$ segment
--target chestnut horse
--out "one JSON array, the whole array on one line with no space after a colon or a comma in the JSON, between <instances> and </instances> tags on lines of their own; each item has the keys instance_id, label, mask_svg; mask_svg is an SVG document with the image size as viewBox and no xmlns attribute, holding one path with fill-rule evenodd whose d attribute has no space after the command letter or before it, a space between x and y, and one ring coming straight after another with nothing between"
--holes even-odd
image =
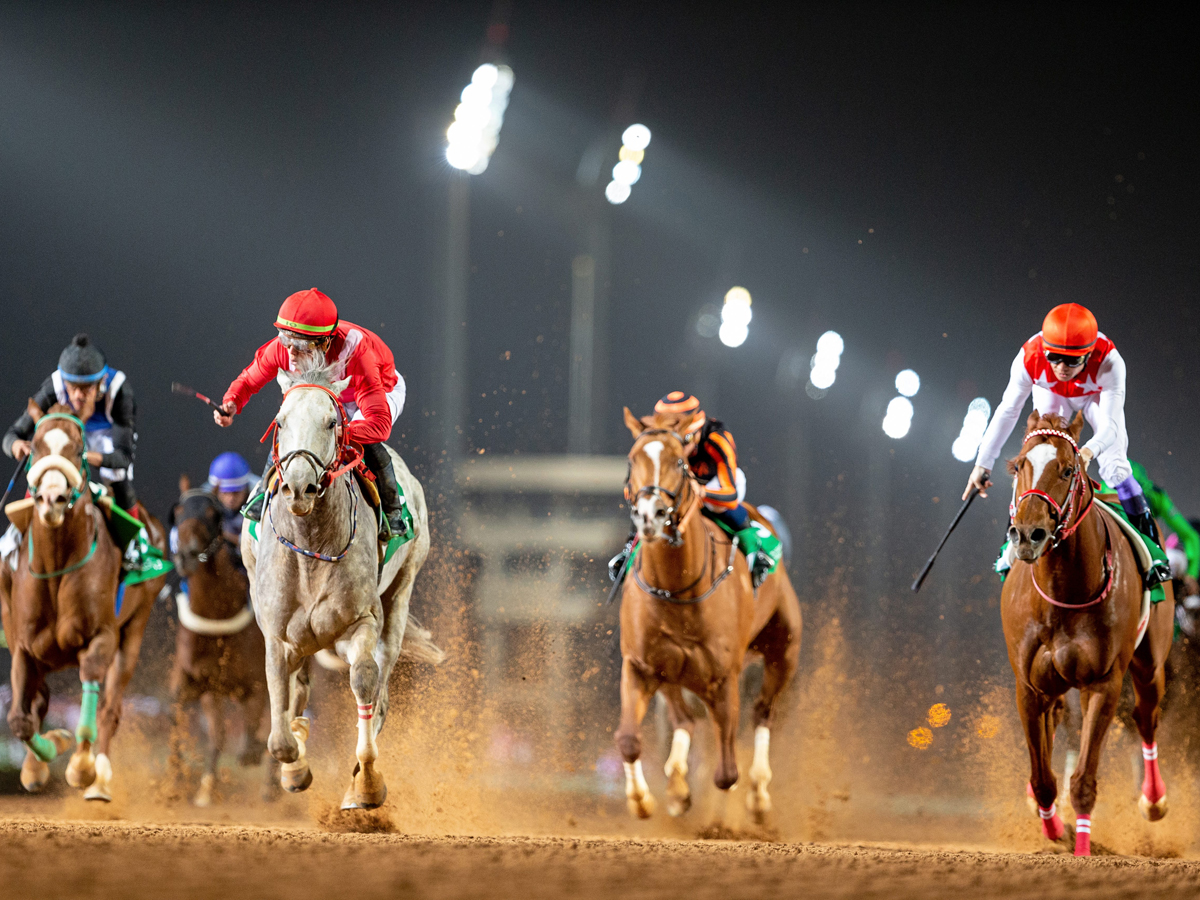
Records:
<instances>
[{"instance_id":1,"label":"chestnut horse","mask_svg":"<svg viewBox=\"0 0 1200 900\"><path fill-rule=\"evenodd\" d=\"M1014 480L1012 519L1008 534L1017 557L1002 589L1002 622L1011 666L1017 679L1016 698L1031 758L1031 787L1046 838L1060 840L1065 828L1056 810L1057 784L1051 765L1053 735L1064 713L1063 695L1071 688L1080 689L1083 721L1078 764L1070 780L1071 803L1076 815L1075 855L1090 855L1091 815L1096 802L1097 772L1103 742L1117 709L1126 670L1131 674L1136 698L1134 718L1143 743L1145 774L1139 806L1145 818L1155 822L1166 814L1165 789L1158 766L1155 737L1165 685L1164 664L1172 643L1174 599L1168 587L1167 599L1150 607L1147 623L1143 618L1143 582L1136 555L1117 517L1094 502L1094 490L1077 446L1084 419L1078 414L1070 424L1056 416L1040 417L1036 411L1029 417L1022 452L1008 464Z\"/></svg>"},{"instance_id":2,"label":"chestnut horse","mask_svg":"<svg viewBox=\"0 0 1200 900\"><path fill-rule=\"evenodd\" d=\"M637 418L626 407L625 422L635 439L629 454L627 493L640 542L630 575L624 583L620 615L621 677L621 722L614 738L625 762L627 804L632 814L646 819L655 807L641 768L641 724L652 696L661 689L667 702L674 737L666 767L669 814L680 815L691 806L687 759L695 723L683 700L683 687L701 698L711 712L717 729L720 758L713 780L720 790L729 790L739 779L734 744L739 717L739 679L749 650L762 654L765 666L762 688L754 709L755 746L746 805L760 822L770 810L768 757L773 703L797 669L802 628L800 604L782 565L755 592L746 561L724 530L698 512L704 492L689 470L682 436L693 415Z\"/></svg>"},{"instance_id":3,"label":"chestnut horse","mask_svg":"<svg viewBox=\"0 0 1200 900\"><path fill-rule=\"evenodd\" d=\"M33 497L9 505L5 513L24 533L15 571L0 565L0 611L10 646L13 701L7 719L13 734L28 747L21 774L22 784L31 793L43 789L50 776L48 763L71 745L71 734L59 728L45 735L39 734L49 702L48 674L77 664L84 692L75 748L66 775L69 785L86 789L85 799L111 801L112 768L108 749L119 724L124 692L136 667L146 626L164 575L126 588L116 611L122 557L88 488L83 426L68 407L56 404L45 416L31 401L29 410L36 423L31 464L27 478ZM160 524L139 504L137 511L154 545L165 551L165 534Z\"/></svg>"},{"instance_id":4,"label":"chestnut horse","mask_svg":"<svg viewBox=\"0 0 1200 900\"><path fill-rule=\"evenodd\" d=\"M175 659L170 678L170 691L177 705L198 701L207 724L208 749L200 785L192 801L198 808L211 805L219 758L225 743L224 698L231 698L240 705L246 739L239 763L251 767L264 761L269 724L264 639L250 606L248 575L238 563L235 549L223 532L223 509L211 490L186 490L177 507L177 549L173 559L177 572L187 580L187 589L176 595L179 626L176 636ZM274 798L277 787L277 767L268 755L267 784L263 792L264 799Z\"/></svg>"}]
</instances>

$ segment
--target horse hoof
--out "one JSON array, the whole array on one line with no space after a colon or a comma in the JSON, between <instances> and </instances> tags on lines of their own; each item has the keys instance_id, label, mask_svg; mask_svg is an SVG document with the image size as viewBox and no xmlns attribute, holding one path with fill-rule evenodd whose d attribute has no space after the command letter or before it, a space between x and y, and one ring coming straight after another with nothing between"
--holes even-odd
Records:
<instances>
[{"instance_id":1,"label":"horse hoof","mask_svg":"<svg viewBox=\"0 0 1200 900\"><path fill-rule=\"evenodd\" d=\"M641 819L648 819L652 816L655 809L655 802L653 796L647 793L641 799L627 798L627 807L631 814Z\"/></svg>"},{"instance_id":2,"label":"horse hoof","mask_svg":"<svg viewBox=\"0 0 1200 900\"><path fill-rule=\"evenodd\" d=\"M1151 822L1155 822L1164 818L1168 811L1167 800L1165 793L1157 802L1151 802L1143 793L1139 797L1138 806L1139 810L1144 818Z\"/></svg>"},{"instance_id":3,"label":"horse hoof","mask_svg":"<svg viewBox=\"0 0 1200 900\"><path fill-rule=\"evenodd\" d=\"M360 807L357 801L353 776L351 782L344 795L340 807L341 810L348 810L359 809Z\"/></svg>"},{"instance_id":4,"label":"horse hoof","mask_svg":"<svg viewBox=\"0 0 1200 900\"><path fill-rule=\"evenodd\" d=\"M50 768L48 764L41 761L31 752L27 752L20 773L20 778L23 789L30 793L39 793L44 789L50 778Z\"/></svg>"},{"instance_id":5,"label":"horse hoof","mask_svg":"<svg viewBox=\"0 0 1200 900\"><path fill-rule=\"evenodd\" d=\"M374 809L383 805L387 796L387 789L384 779L372 766L365 768L360 764L355 766L355 771L352 777L352 786L354 793L354 800L358 808L367 809Z\"/></svg>"},{"instance_id":6,"label":"horse hoof","mask_svg":"<svg viewBox=\"0 0 1200 900\"><path fill-rule=\"evenodd\" d=\"M666 810L669 816L674 817L678 817L683 815L689 811L692 805L692 797L690 795L681 797L673 796L668 796L666 802Z\"/></svg>"},{"instance_id":7,"label":"horse hoof","mask_svg":"<svg viewBox=\"0 0 1200 900\"><path fill-rule=\"evenodd\" d=\"M283 770L280 781L282 787L290 793L299 793L308 789L313 781L313 776L310 768L305 763L302 770L293 771Z\"/></svg>"},{"instance_id":8,"label":"horse hoof","mask_svg":"<svg viewBox=\"0 0 1200 900\"><path fill-rule=\"evenodd\" d=\"M379 791L370 793L364 792L356 792L356 808L366 809L367 810L379 808L385 803L387 796L387 789L385 784Z\"/></svg>"},{"instance_id":9,"label":"horse hoof","mask_svg":"<svg viewBox=\"0 0 1200 900\"><path fill-rule=\"evenodd\" d=\"M668 777L666 806L668 814L673 817L681 816L691 808L692 800L686 776L679 769L675 768L668 773Z\"/></svg>"},{"instance_id":10,"label":"horse hoof","mask_svg":"<svg viewBox=\"0 0 1200 900\"><path fill-rule=\"evenodd\" d=\"M1076 831L1076 843L1074 852L1074 856L1079 857L1089 857L1092 855L1091 850L1090 833L1083 831Z\"/></svg>"},{"instance_id":11,"label":"horse hoof","mask_svg":"<svg viewBox=\"0 0 1200 900\"><path fill-rule=\"evenodd\" d=\"M1057 813L1049 819L1041 819L1041 825L1044 837L1053 842L1057 842L1062 838L1065 828L1064 824L1060 816Z\"/></svg>"},{"instance_id":12,"label":"horse hoof","mask_svg":"<svg viewBox=\"0 0 1200 900\"><path fill-rule=\"evenodd\" d=\"M90 747L80 747L72 756L66 771L66 781L72 788L86 788L93 784L96 776L95 763L95 757Z\"/></svg>"},{"instance_id":13,"label":"horse hoof","mask_svg":"<svg viewBox=\"0 0 1200 900\"><path fill-rule=\"evenodd\" d=\"M760 825L765 824L767 816L771 811L772 805L769 795L765 789L755 789L748 792L746 805L756 824Z\"/></svg>"},{"instance_id":14,"label":"horse hoof","mask_svg":"<svg viewBox=\"0 0 1200 900\"><path fill-rule=\"evenodd\" d=\"M111 793L107 790L94 783L84 792L84 799L88 801L99 801L107 803L112 801Z\"/></svg>"},{"instance_id":15,"label":"horse hoof","mask_svg":"<svg viewBox=\"0 0 1200 900\"><path fill-rule=\"evenodd\" d=\"M215 776L211 773L206 773L201 777L200 786L193 800L193 805L199 808L208 808L212 803L212 794L215 783Z\"/></svg>"}]
</instances>

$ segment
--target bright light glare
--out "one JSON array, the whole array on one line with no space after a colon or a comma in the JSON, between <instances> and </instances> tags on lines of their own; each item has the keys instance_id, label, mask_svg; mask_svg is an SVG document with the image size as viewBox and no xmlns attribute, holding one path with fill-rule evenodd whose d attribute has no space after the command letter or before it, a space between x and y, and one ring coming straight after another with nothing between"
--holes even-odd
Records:
<instances>
[{"instance_id":1,"label":"bright light glare","mask_svg":"<svg viewBox=\"0 0 1200 900\"><path fill-rule=\"evenodd\" d=\"M487 63L478 67L474 72L472 76L472 83L483 87L489 90L493 89L499 78L499 70L495 65Z\"/></svg>"},{"instance_id":2,"label":"bright light glare","mask_svg":"<svg viewBox=\"0 0 1200 900\"><path fill-rule=\"evenodd\" d=\"M883 430L888 437L895 439L901 439L907 435L911 426L911 420L903 419L884 418L882 426Z\"/></svg>"},{"instance_id":3,"label":"bright light glare","mask_svg":"<svg viewBox=\"0 0 1200 900\"><path fill-rule=\"evenodd\" d=\"M970 462L974 460L980 443L987 427L991 411L988 401L984 398L976 398L970 404L959 435L952 444L952 454L954 458L962 462Z\"/></svg>"},{"instance_id":4,"label":"bright light glare","mask_svg":"<svg viewBox=\"0 0 1200 900\"><path fill-rule=\"evenodd\" d=\"M740 304L748 307L752 304L752 299L749 291L743 287L739 286L729 288L724 297L725 304Z\"/></svg>"},{"instance_id":5,"label":"bright light glare","mask_svg":"<svg viewBox=\"0 0 1200 900\"><path fill-rule=\"evenodd\" d=\"M468 170L477 165L480 158L479 149L476 145L451 143L446 150L446 159L452 167L462 170Z\"/></svg>"},{"instance_id":6,"label":"bright light glare","mask_svg":"<svg viewBox=\"0 0 1200 900\"><path fill-rule=\"evenodd\" d=\"M612 181L631 186L639 180L641 173L641 168L637 163L630 160L618 162L612 170Z\"/></svg>"},{"instance_id":7,"label":"bright light glare","mask_svg":"<svg viewBox=\"0 0 1200 900\"><path fill-rule=\"evenodd\" d=\"M622 136L622 141L624 145L635 151L644 151L650 142L651 138L651 132L647 127L641 124L635 124L628 127L624 132Z\"/></svg>"},{"instance_id":8,"label":"bright light glare","mask_svg":"<svg viewBox=\"0 0 1200 900\"><path fill-rule=\"evenodd\" d=\"M818 354L835 356L840 357L844 349L844 342L840 334L834 331L827 331L817 340L817 350Z\"/></svg>"},{"instance_id":9,"label":"bright light glare","mask_svg":"<svg viewBox=\"0 0 1200 900\"><path fill-rule=\"evenodd\" d=\"M736 285L726 293L721 313L722 323L729 323L740 328L746 328L752 319L751 300L751 294L744 288Z\"/></svg>"},{"instance_id":10,"label":"bright light glare","mask_svg":"<svg viewBox=\"0 0 1200 900\"><path fill-rule=\"evenodd\" d=\"M623 144L619 151L619 159L622 161L630 161L639 165L643 160L645 155L643 150L635 150Z\"/></svg>"},{"instance_id":11,"label":"bright light glare","mask_svg":"<svg viewBox=\"0 0 1200 900\"><path fill-rule=\"evenodd\" d=\"M833 368L821 366L813 368L810 373L809 379L813 386L821 390L825 390L832 386L836 379L836 372Z\"/></svg>"},{"instance_id":12,"label":"bright light glare","mask_svg":"<svg viewBox=\"0 0 1200 900\"><path fill-rule=\"evenodd\" d=\"M454 121L447 130L446 158L450 165L473 174L481 174L487 167L490 157L496 148L513 81L512 71L507 67L485 63L473 72L471 83L462 90L461 102L455 110Z\"/></svg>"},{"instance_id":13,"label":"bright light glare","mask_svg":"<svg viewBox=\"0 0 1200 900\"><path fill-rule=\"evenodd\" d=\"M907 435L910 429L913 412L912 403L905 397L895 397L889 402L882 426L885 434L894 439L900 439Z\"/></svg>"},{"instance_id":14,"label":"bright light glare","mask_svg":"<svg viewBox=\"0 0 1200 900\"><path fill-rule=\"evenodd\" d=\"M905 369L898 373L895 380L895 386L897 391L905 397L911 398L918 393L920 385L920 379L917 373L910 369Z\"/></svg>"},{"instance_id":15,"label":"bright light glare","mask_svg":"<svg viewBox=\"0 0 1200 900\"><path fill-rule=\"evenodd\" d=\"M491 103L492 97L492 88L478 83L472 82L463 89L461 96L462 103L471 106L487 107Z\"/></svg>"},{"instance_id":16,"label":"bright light glare","mask_svg":"<svg viewBox=\"0 0 1200 900\"><path fill-rule=\"evenodd\" d=\"M744 343L748 336L748 326L742 323L728 320L723 320L718 333L719 340L726 346L733 348L737 347Z\"/></svg>"},{"instance_id":17,"label":"bright light glare","mask_svg":"<svg viewBox=\"0 0 1200 900\"><path fill-rule=\"evenodd\" d=\"M605 190L606 199L612 204L617 205L625 202L629 197L631 193L631 189L629 185L614 180L609 183Z\"/></svg>"}]
</instances>

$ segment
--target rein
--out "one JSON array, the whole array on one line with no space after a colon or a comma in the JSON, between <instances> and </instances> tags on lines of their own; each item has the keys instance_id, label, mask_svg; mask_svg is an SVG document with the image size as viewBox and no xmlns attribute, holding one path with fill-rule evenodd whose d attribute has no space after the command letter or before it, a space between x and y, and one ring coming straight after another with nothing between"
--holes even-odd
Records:
<instances>
[{"instance_id":1,"label":"rein","mask_svg":"<svg viewBox=\"0 0 1200 900\"><path fill-rule=\"evenodd\" d=\"M355 538L357 529L357 514L358 510L357 495L354 491L348 480L346 486L351 499L352 506L351 515L351 534L344 549L339 554L332 556L300 547L279 533L273 522L273 512L271 503L277 491L273 491L268 496L266 502L268 518L278 541L290 550L306 557L322 561L336 563L345 558Z\"/></svg>"},{"instance_id":2,"label":"rein","mask_svg":"<svg viewBox=\"0 0 1200 900\"><path fill-rule=\"evenodd\" d=\"M1026 434L1023 445L1037 437L1060 438L1068 442L1075 453L1071 482L1065 501L1061 505L1048 493L1034 487L1015 497L1010 507L1010 519L1014 517L1021 502L1030 497L1040 498L1048 504L1055 517L1055 527L1048 552L1052 552L1079 528L1094 506L1095 492L1080 463L1080 452L1077 442L1069 433L1054 429L1037 429ZM1105 582L1098 595L1085 603L1065 603L1054 599L1038 585L1033 564L1029 566L1031 581L1037 593L1048 603L1058 608L1075 609L1089 608L1102 602L1110 594L1115 582L1115 570L1111 534L1108 525L1104 523L1106 547L1103 559ZM1086 506L1082 504L1085 492L1087 496Z\"/></svg>"},{"instance_id":3,"label":"rein","mask_svg":"<svg viewBox=\"0 0 1200 900\"><path fill-rule=\"evenodd\" d=\"M689 605L698 604L713 594L719 586L734 570L734 560L736 552L736 543L731 539L729 544L730 550L725 567L716 577L704 593L694 598L681 598L682 594L686 593L698 584L713 566L715 559L715 547L711 531L705 528L709 548L705 561L705 565L700 574L690 585L677 591L670 591L649 585L641 575L641 562L640 553L632 567L635 583L650 596L678 605Z\"/></svg>"},{"instance_id":4,"label":"rein","mask_svg":"<svg viewBox=\"0 0 1200 900\"><path fill-rule=\"evenodd\" d=\"M40 573L34 572L32 566L34 551L32 525L28 530L29 573L34 579L43 580L55 578L77 571L85 566L94 556L97 549L100 530L99 524L96 520L96 514L94 506L89 508L93 525L93 540L90 548L86 555L76 563L70 564L64 568L50 573Z\"/></svg>"},{"instance_id":5,"label":"rein","mask_svg":"<svg viewBox=\"0 0 1200 900\"><path fill-rule=\"evenodd\" d=\"M73 487L67 505L67 509L72 509L78 501L82 497L84 486L88 484L90 477L90 468L87 461L85 440L86 430L84 423L76 416L66 413L48 413L40 417L34 426L34 441L38 431L45 422L52 420L64 420L70 422L78 427L80 431L80 440L85 443L84 450L78 470L80 483L78 487ZM27 484L36 495L37 484L30 482L29 477L33 472L35 465L32 452L26 457L25 466ZM33 481L40 481L40 475L44 473L44 469L38 474ZM42 459L49 459L54 457L42 457Z\"/></svg>"}]
</instances>

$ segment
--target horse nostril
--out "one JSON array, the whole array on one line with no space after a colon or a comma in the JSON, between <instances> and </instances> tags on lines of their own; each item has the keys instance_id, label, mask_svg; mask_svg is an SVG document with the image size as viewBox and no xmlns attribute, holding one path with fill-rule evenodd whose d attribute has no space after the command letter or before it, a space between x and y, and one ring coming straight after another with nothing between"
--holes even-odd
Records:
<instances>
[{"instance_id":1,"label":"horse nostril","mask_svg":"<svg viewBox=\"0 0 1200 900\"><path fill-rule=\"evenodd\" d=\"M665 518L666 513L664 509L659 509L655 511L655 517L659 519Z\"/></svg>"},{"instance_id":2,"label":"horse nostril","mask_svg":"<svg viewBox=\"0 0 1200 900\"><path fill-rule=\"evenodd\" d=\"M1020 535L1018 529L1014 526L1010 526L1007 533L1007 536L1010 543L1018 543L1020 539Z\"/></svg>"},{"instance_id":3,"label":"horse nostril","mask_svg":"<svg viewBox=\"0 0 1200 900\"><path fill-rule=\"evenodd\" d=\"M304 493L306 495L316 495L318 491L317 485L311 483L305 486Z\"/></svg>"},{"instance_id":4,"label":"horse nostril","mask_svg":"<svg viewBox=\"0 0 1200 900\"><path fill-rule=\"evenodd\" d=\"M1036 528L1031 532L1030 539L1032 543L1040 543L1046 539L1048 533L1042 528Z\"/></svg>"}]
</instances>

